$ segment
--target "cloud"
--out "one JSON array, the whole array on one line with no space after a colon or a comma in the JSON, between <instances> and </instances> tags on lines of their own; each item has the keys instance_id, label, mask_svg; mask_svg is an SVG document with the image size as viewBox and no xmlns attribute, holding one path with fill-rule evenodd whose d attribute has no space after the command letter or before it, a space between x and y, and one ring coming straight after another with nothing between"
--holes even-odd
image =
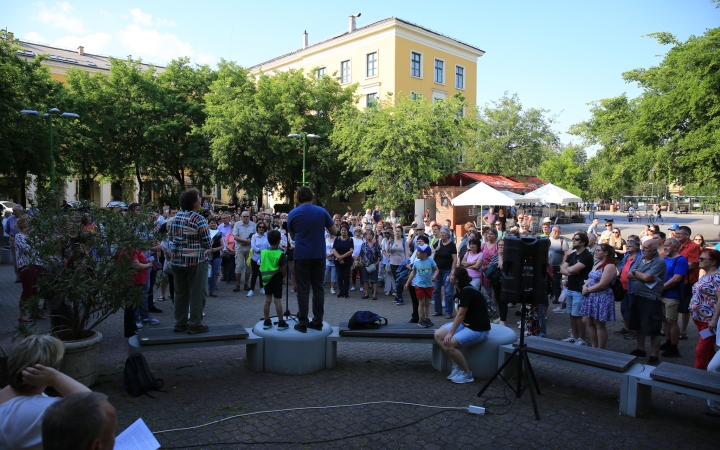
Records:
<instances>
[{"instance_id":1,"label":"cloud","mask_svg":"<svg viewBox=\"0 0 720 450\"><path fill-rule=\"evenodd\" d=\"M48 7L43 3L37 4L39 11L35 19L39 20L40 22L45 23L57 28L61 28L74 33L82 33L87 31L84 26L82 19L71 14L73 7L67 2L63 2L61 3L56 3L54 6Z\"/></svg>"},{"instance_id":2,"label":"cloud","mask_svg":"<svg viewBox=\"0 0 720 450\"><path fill-rule=\"evenodd\" d=\"M23 36L23 40L31 41L39 43L47 43L47 41L45 37L36 32L28 32Z\"/></svg>"},{"instance_id":3,"label":"cloud","mask_svg":"<svg viewBox=\"0 0 720 450\"><path fill-rule=\"evenodd\" d=\"M156 30L143 28L136 24L130 24L119 31L119 35L120 41L131 54L141 56L148 62L158 62L154 60L161 59L163 63L182 56L193 56L195 52L190 44L182 41L175 35L171 33L162 33Z\"/></svg>"},{"instance_id":4,"label":"cloud","mask_svg":"<svg viewBox=\"0 0 720 450\"><path fill-rule=\"evenodd\" d=\"M139 8L135 8L130 10L133 22L143 25L152 25L152 15L148 13L143 13Z\"/></svg>"},{"instance_id":5,"label":"cloud","mask_svg":"<svg viewBox=\"0 0 720 450\"><path fill-rule=\"evenodd\" d=\"M158 18L160 19L156 19L156 24L161 26L176 27L178 26L178 24L172 20L162 19Z\"/></svg>"},{"instance_id":6,"label":"cloud","mask_svg":"<svg viewBox=\"0 0 720 450\"><path fill-rule=\"evenodd\" d=\"M105 17L109 17L111 16L109 12L108 12L103 9L99 9L98 12L98 14Z\"/></svg>"},{"instance_id":7,"label":"cloud","mask_svg":"<svg viewBox=\"0 0 720 450\"><path fill-rule=\"evenodd\" d=\"M82 45L87 53L96 54L103 54L105 51L108 43L112 40L112 36L106 33L98 32L99 33L88 34L82 37L72 36L66 36L52 42L53 46L75 50Z\"/></svg>"}]
</instances>

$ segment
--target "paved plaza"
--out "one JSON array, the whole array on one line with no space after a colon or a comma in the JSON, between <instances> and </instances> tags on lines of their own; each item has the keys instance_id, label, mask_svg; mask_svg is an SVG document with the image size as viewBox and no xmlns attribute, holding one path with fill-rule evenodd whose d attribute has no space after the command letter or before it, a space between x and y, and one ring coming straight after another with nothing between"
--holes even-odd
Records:
<instances>
[{"instance_id":1,"label":"paved plaza","mask_svg":"<svg viewBox=\"0 0 720 450\"><path fill-rule=\"evenodd\" d=\"M92 388L108 395L118 414L118 434L141 416L152 431L191 427L231 416L263 411L387 401L467 408L470 404L488 407L486 415L472 415L466 412L387 403L340 408L273 412L236 418L197 429L156 434L164 448L240 448L252 444L254 448L269 448L281 444L286 448L522 448L654 448L717 448L720 420L705 415L705 400L654 389L652 413L639 419L618 415L618 379L539 362L532 362L543 394L538 398L541 420L534 419L529 391L519 400L497 380L481 399L476 396L484 381L455 386L430 366L431 345L406 344L338 343L338 367L309 375L285 376L251 372L244 366L245 346L237 346L145 353L155 377L164 379L166 393L153 391L153 397L131 398L123 388L122 373L128 349L122 331L122 313L98 326L104 337L101 345L99 382ZM217 298L208 298L205 324L239 323L252 327L262 316L263 295L247 298L245 292L232 293L234 285L221 283ZM359 290L351 292L351 299L337 299L326 289L325 320L332 325L348 320L354 311L368 309L388 318L390 322L406 322L410 317L411 305L397 306L380 292L378 301L362 300ZM20 285L13 283L14 275L11 266L0 266L0 332L9 333L15 324ZM663 231L672 223L684 224L714 240L720 227L712 226L712 216L666 214ZM558 340L568 336L568 315L548 313L548 338ZM698 335L693 323L688 329L689 339L680 342L681 357L670 362L691 366ZM610 323L608 349L628 353L636 344L611 333L621 328L621 322ZM643 228L636 223L628 224L621 214L597 213L598 218L615 217L624 237ZM172 326L172 304L168 301L155 304L165 312L153 315L165 326ZM564 225L565 235L588 224ZM290 293L290 309L297 311L295 295ZM516 318L511 311L507 324L514 326ZM448 321L432 318L438 326Z\"/></svg>"}]
</instances>

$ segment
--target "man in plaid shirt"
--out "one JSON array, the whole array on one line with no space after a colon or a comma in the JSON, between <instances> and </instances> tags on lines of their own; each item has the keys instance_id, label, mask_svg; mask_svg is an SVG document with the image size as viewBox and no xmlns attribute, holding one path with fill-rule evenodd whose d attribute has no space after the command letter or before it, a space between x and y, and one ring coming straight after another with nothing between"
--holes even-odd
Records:
<instances>
[{"instance_id":1,"label":"man in plaid shirt","mask_svg":"<svg viewBox=\"0 0 720 450\"><path fill-rule=\"evenodd\" d=\"M181 211L173 218L169 232L170 248L172 255L172 265L174 277L175 303L174 311L175 317L175 332L187 331L190 335L208 331L208 327L202 324L202 314L208 295L208 260L211 247L211 241L208 224L204 217L196 212L201 208L201 198L197 189L190 189L183 192L180 196L180 205ZM188 306L190 311L190 317L188 321Z\"/></svg>"}]
</instances>

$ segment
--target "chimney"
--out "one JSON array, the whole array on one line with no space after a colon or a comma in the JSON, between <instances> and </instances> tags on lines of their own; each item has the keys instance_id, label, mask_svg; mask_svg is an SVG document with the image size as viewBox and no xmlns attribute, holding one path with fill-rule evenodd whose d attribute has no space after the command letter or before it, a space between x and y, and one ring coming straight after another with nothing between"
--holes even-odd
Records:
<instances>
[{"instance_id":1,"label":"chimney","mask_svg":"<svg viewBox=\"0 0 720 450\"><path fill-rule=\"evenodd\" d=\"M14 33L12 32L7 32L7 39L10 41L14 41Z\"/></svg>"},{"instance_id":2,"label":"chimney","mask_svg":"<svg viewBox=\"0 0 720 450\"><path fill-rule=\"evenodd\" d=\"M304 49L308 47L308 34L306 30L305 30L302 36L302 49Z\"/></svg>"},{"instance_id":3,"label":"chimney","mask_svg":"<svg viewBox=\"0 0 720 450\"><path fill-rule=\"evenodd\" d=\"M131 62L132 62L132 55L128 55L127 58L128 61Z\"/></svg>"},{"instance_id":4,"label":"chimney","mask_svg":"<svg viewBox=\"0 0 720 450\"><path fill-rule=\"evenodd\" d=\"M79 46L77 49L79 55L84 55L84 46Z\"/></svg>"},{"instance_id":5,"label":"chimney","mask_svg":"<svg viewBox=\"0 0 720 450\"><path fill-rule=\"evenodd\" d=\"M349 26L348 32L350 33L356 30L356 18L360 17L362 13L357 13L359 14L349 16L348 26Z\"/></svg>"}]
</instances>

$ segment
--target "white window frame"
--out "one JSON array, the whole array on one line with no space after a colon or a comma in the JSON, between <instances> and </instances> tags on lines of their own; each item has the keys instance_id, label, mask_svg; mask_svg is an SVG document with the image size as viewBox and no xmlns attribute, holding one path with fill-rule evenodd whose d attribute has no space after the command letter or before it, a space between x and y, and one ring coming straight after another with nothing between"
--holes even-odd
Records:
<instances>
[{"instance_id":1,"label":"white window frame","mask_svg":"<svg viewBox=\"0 0 720 450\"><path fill-rule=\"evenodd\" d=\"M378 50L373 50L365 54L365 78L374 78L379 76L379 54ZM375 54L375 75L369 75L369 61L368 57L373 54Z\"/></svg>"},{"instance_id":2,"label":"white window frame","mask_svg":"<svg viewBox=\"0 0 720 450\"><path fill-rule=\"evenodd\" d=\"M455 65L456 70L455 71L454 75L455 79L455 88L459 90L465 90L465 88L467 81L467 74L466 67L461 65ZM458 86L457 81L457 68L461 68L463 72L462 78L463 80L463 84L462 86Z\"/></svg>"},{"instance_id":3,"label":"white window frame","mask_svg":"<svg viewBox=\"0 0 720 450\"><path fill-rule=\"evenodd\" d=\"M424 95L422 92L416 91L411 91L411 97L413 100L417 100L424 99Z\"/></svg>"},{"instance_id":4,"label":"white window frame","mask_svg":"<svg viewBox=\"0 0 720 450\"><path fill-rule=\"evenodd\" d=\"M410 54L410 74L411 78L424 79L424 73L423 66L424 56L423 52L411 49ZM413 75L413 54L416 54L420 56L420 59L419 76L417 76Z\"/></svg>"},{"instance_id":5,"label":"white window frame","mask_svg":"<svg viewBox=\"0 0 720 450\"><path fill-rule=\"evenodd\" d=\"M446 79L447 65L444 59L436 58L434 58L433 67L433 77L434 83L442 85L446 85ZM435 78L436 66L436 62L439 61L443 64L441 81L437 81Z\"/></svg>"},{"instance_id":6,"label":"white window frame","mask_svg":"<svg viewBox=\"0 0 720 450\"><path fill-rule=\"evenodd\" d=\"M347 59L340 62L340 84L350 84L352 79L352 66L351 59ZM343 63L344 63L347 62L348 66L348 77L347 81L343 80Z\"/></svg>"},{"instance_id":7,"label":"white window frame","mask_svg":"<svg viewBox=\"0 0 720 450\"><path fill-rule=\"evenodd\" d=\"M433 103L437 103L439 101L443 101L446 99L447 95L447 91L433 88L432 91Z\"/></svg>"},{"instance_id":8,"label":"white window frame","mask_svg":"<svg viewBox=\"0 0 720 450\"><path fill-rule=\"evenodd\" d=\"M367 107L376 106L374 105L370 105L369 102L370 98L374 98L375 99L375 103L376 105L378 101L379 103L379 96L377 92L371 92L365 94L365 100L366 98L365 105L366 109Z\"/></svg>"},{"instance_id":9,"label":"white window frame","mask_svg":"<svg viewBox=\"0 0 720 450\"><path fill-rule=\"evenodd\" d=\"M316 78L319 79L326 75L327 71L325 66L321 66L323 67L318 67L316 71ZM322 75L321 73L322 70Z\"/></svg>"}]
</instances>

